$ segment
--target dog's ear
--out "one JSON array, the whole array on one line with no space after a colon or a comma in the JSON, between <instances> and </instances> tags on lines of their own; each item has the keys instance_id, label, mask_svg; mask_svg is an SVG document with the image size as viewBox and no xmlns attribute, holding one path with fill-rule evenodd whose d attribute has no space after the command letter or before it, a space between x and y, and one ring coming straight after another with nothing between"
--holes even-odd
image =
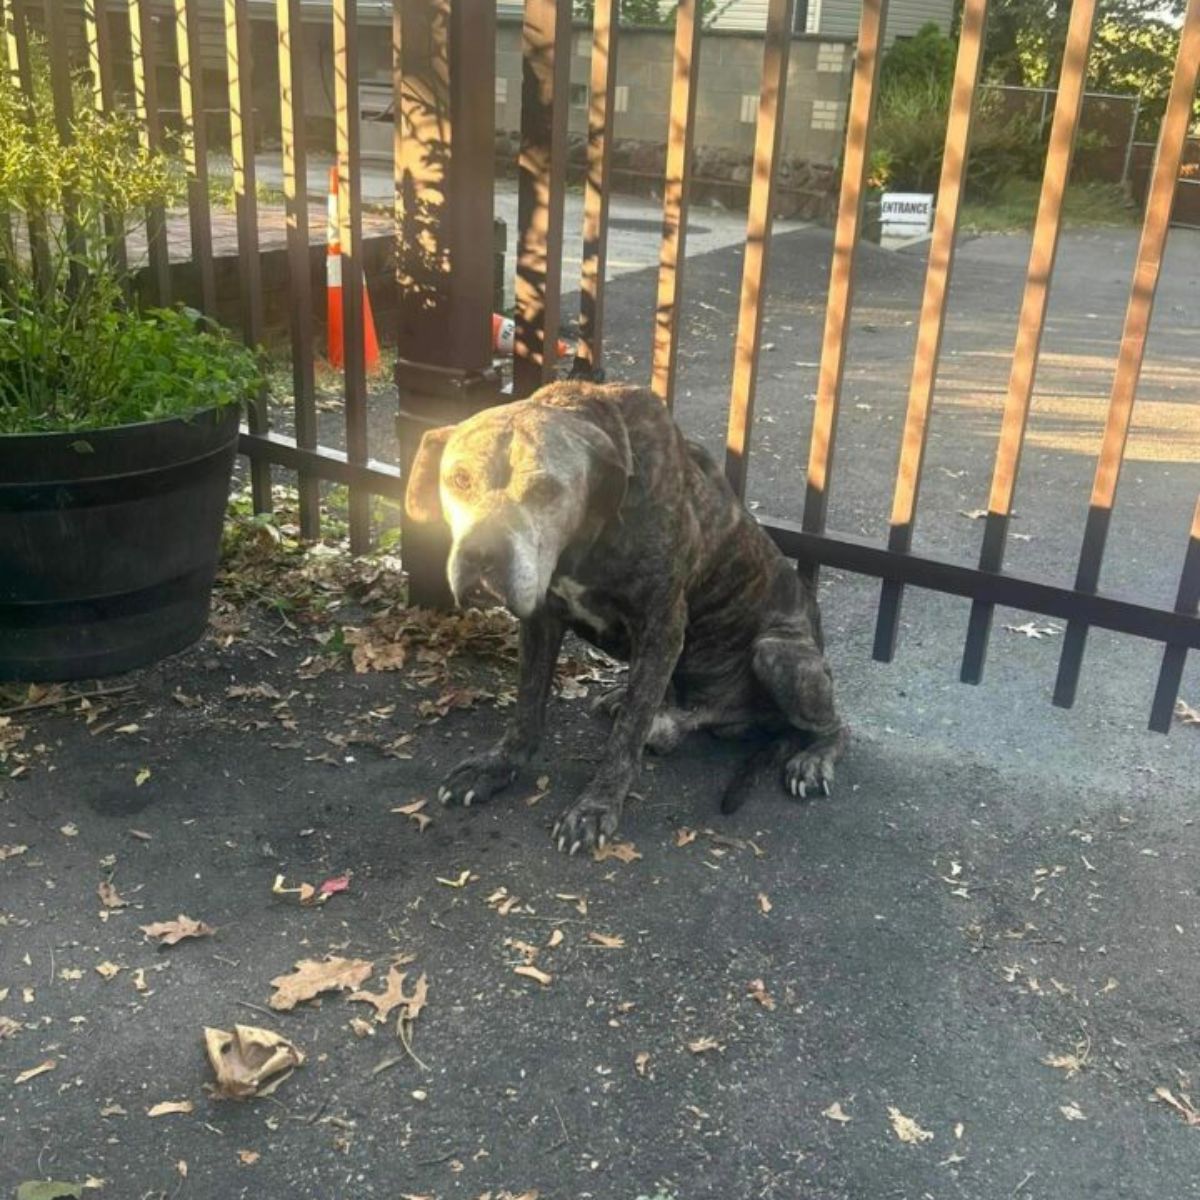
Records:
<instances>
[{"instance_id":1,"label":"dog's ear","mask_svg":"<svg viewBox=\"0 0 1200 1200\"><path fill-rule=\"evenodd\" d=\"M444 448L454 427L445 426L429 430L424 434L411 467L406 487L405 505L407 513L413 520L424 523L430 523L441 520L443 516L440 500L439 477Z\"/></svg>"}]
</instances>

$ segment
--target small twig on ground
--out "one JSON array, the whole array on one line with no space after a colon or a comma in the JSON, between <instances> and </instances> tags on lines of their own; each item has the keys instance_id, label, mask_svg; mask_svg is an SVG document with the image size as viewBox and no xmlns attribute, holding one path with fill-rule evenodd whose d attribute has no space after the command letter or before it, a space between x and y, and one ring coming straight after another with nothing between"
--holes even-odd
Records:
<instances>
[{"instance_id":1,"label":"small twig on ground","mask_svg":"<svg viewBox=\"0 0 1200 1200\"><path fill-rule=\"evenodd\" d=\"M236 968L240 965L239 961L217 954L213 954L211 957L215 960L225 964Z\"/></svg>"},{"instance_id":2,"label":"small twig on ground","mask_svg":"<svg viewBox=\"0 0 1200 1200\"><path fill-rule=\"evenodd\" d=\"M451 1150L440 1156L433 1158L420 1160L416 1160L414 1165L418 1166L435 1165L448 1161L456 1156L457 1150Z\"/></svg>"},{"instance_id":3,"label":"small twig on ground","mask_svg":"<svg viewBox=\"0 0 1200 1200\"><path fill-rule=\"evenodd\" d=\"M0 716L7 716L28 711L63 706L79 700L111 696L131 691L136 685L130 684L108 689L97 689L73 693L55 698L50 698L14 706L0 710Z\"/></svg>"},{"instance_id":4,"label":"small twig on ground","mask_svg":"<svg viewBox=\"0 0 1200 1200\"><path fill-rule=\"evenodd\" d=\"M1034 1176L1035 1172L1031 1170L1024 1177L1016 1186L1011 1194L1013 1196L1017 1195Z\"/></svg>"},{"instance_id":5,"label":"small twig on ground","mask_svg":"<svg viewBox=\"0 0 1200 1200\"><path fill-rule=\"evenodd\" d=\"M397 1031L398 1039L409 1057L423 1070L427 1072L431 1069L415 1054L411 1042L411 1029L401 1017L397 1023Z\"/></svg>"},{"instance_id":6,"label":"small twig on ground","mask_svg":"<svg viewBox=\"0 0 1200 1200\"><path fill-rule=\"evenodd\" d=\"M403 1060L403 1056L397 1055L390 1058L385 1059L379 1063L372 1069L371 1074L373 1078L378 1076Z\"/></svg>"},{"instance_id":7,"label":"small twig on ground","mask_svg":"<svg viewBox=\"0 0 1200 1200\"><path fill-rule=\"evenodd\" d=\"M262 1007L239 999L234 1001L236 1004L271 1018L274 1019L274 1014Z\"/></svg>"}]
</instances>

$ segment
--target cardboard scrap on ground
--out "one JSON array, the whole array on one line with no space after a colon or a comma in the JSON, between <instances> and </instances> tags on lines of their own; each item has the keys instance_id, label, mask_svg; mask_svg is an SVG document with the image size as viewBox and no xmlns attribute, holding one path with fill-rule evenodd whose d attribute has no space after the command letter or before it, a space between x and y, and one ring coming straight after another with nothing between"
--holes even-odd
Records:
<instances>
[{"instance_id":1,"label":"cardboard scrap on ground","mask_svg":"<svg viewBox=\"0 0 1200 1200\"><path fill-rule=\"evenodd\" d=\"M220 1097L238 1100L270 1095L293 1069L305 1062L305 1056L290 1040L272 1031L258 1027L235 1024L232 1031L206 1027L204 1031L205 1047L216 1078L214 1093Z\"/></svg>"}]
</instances>

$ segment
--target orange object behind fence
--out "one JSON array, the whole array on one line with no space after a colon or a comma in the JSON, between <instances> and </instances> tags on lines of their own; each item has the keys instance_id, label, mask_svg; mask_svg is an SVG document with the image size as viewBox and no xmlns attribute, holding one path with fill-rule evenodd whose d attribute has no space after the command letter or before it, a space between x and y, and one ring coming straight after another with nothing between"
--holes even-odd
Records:
<instances>
[{"instance_id":1,"label":"orange object behind fence","mask_svg":"<svg viewBox=\"0 0 1200 1200\"><path fill-rule=\"evenodd\" d=\"M330 168L327 215L327 356L332 367L344 366L344 326L341 252L339 230L339 192L338 169L335 165ZM363 328L365 367L369 374L379 365L379 348L368 289L364 278L363 289Z\"/></svg>"}]
</instances>

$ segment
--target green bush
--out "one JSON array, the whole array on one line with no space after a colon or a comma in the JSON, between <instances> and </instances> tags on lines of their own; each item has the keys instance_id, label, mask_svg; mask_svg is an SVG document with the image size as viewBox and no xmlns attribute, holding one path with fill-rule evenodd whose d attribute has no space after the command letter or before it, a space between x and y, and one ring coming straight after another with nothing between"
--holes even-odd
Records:
<instances>
[{"instance_id":1,"label":"green bush","mask_svg":"<svg viewBox=\"0 0 1200 1200\"><path fill-rule=\"evenodd\" d=\"M953 76L956 54L956 43L940 31L938 24L930 22L921 28L914 36L897 40L886 54L880 68L880 81L881 93L911 85L920 86L927 84L942 89L948 96Z\"/></svg>"},{"instance_id":2,"label":"green bush","mask_svg":"<svg viewBox=\"0 0 1200 1200\"><path fill-rule=\"evenodd\" d=\"M31 47L33 95L25 97L9 86L0 86L0 211L9 214L0 224L0 434L92 429L180 415L248 400L263 385L257 358L190 309L140 311L130 299L130 282L114 268L114 249L149 205L170 205L182 195L185 177L178 154L146 150L139 142L137 121L127 112L98 113L92 105L85 80L76 78L74 114L69 137L61 137L54 117L44 45ZM29 221L44 231L45 253L35 267L27 241L17 233ZM0 77L7 79L6 42L0 40Z\"/></svg>"}]
</instances>

